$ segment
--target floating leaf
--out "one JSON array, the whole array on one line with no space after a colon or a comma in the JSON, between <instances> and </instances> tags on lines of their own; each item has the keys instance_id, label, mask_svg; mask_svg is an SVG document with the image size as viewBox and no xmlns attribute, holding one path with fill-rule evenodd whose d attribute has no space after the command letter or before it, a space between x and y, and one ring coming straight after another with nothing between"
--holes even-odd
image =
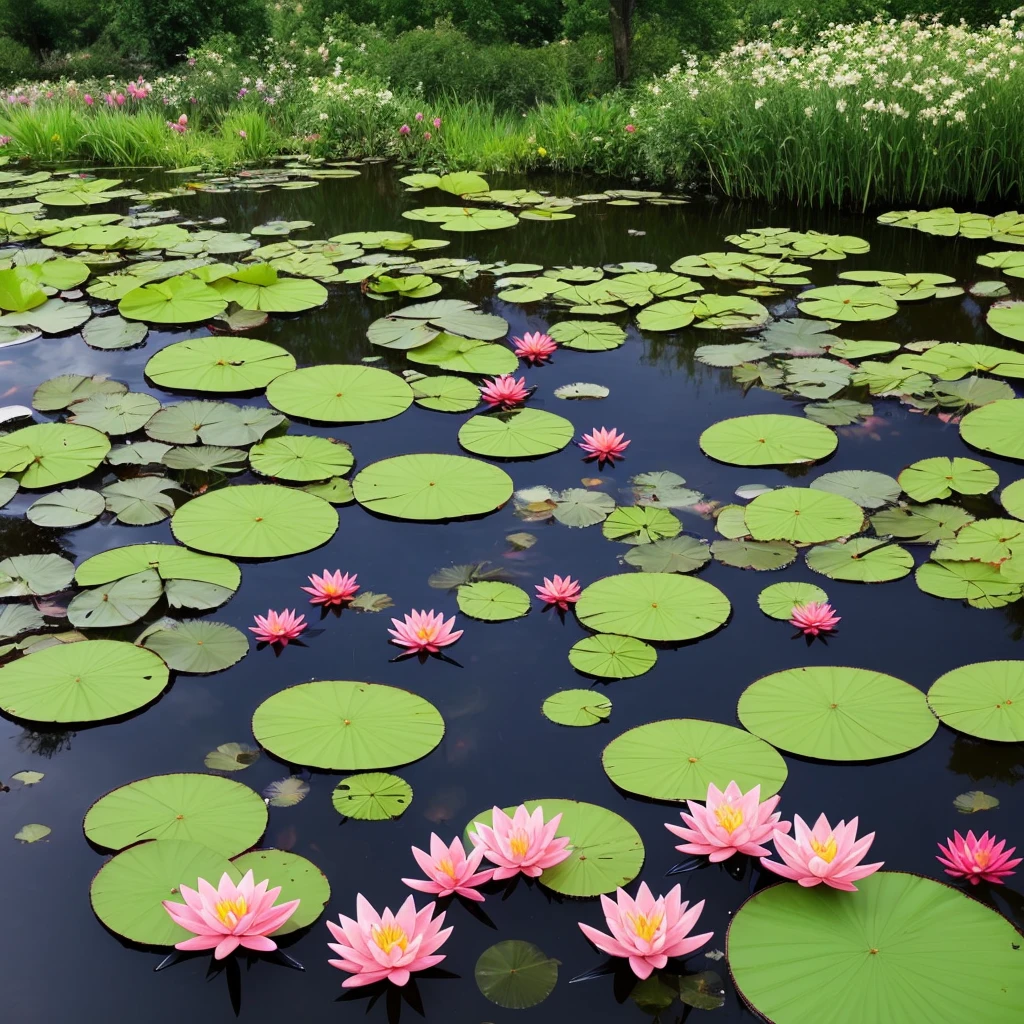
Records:
<instances>
[{"instance_id":1,"label":"floating leaf","mask_svg":"<svg viewBox=\"0 0 1024 1024\"><path fill-rule=\"evenodd\" d=\"M310 790L310 784L299 776L290 776L283 779L273 781L264 788L263 795L268 805L272 807L286 808L295 806L304 800Z\"/></svg>"},{"instance_id":2,"label":"floating leaf","mask_svg":"<svg viewBox=\"0 0 1024 1024\"><path fill-rule=\"evenodd\" d=\"M715 424L702 433L699 440L701 449L710 457L733 465L757 466L813 462L826 457L834 451L838 443L835 433L819 424L794 416L763 414L727 419Z\"/></svg>"},{"instance_id":3,"label":"floating leaf","mask_svg":"<svg viewBox=\"0 0 1024 1024\"><path fill-rule=\"evenodd\" d=\"M879 508L897 501L902 488L899 482L886 474L865 470L848 470L824 474L809 485L815 489L827 491L844 496L864 508L873 509Z\"/></svg>"},{"instance_id":4,"label":"floating leaf","mask_svg":"<svg viewBox=\"0 0 1024 1024\"><path fill-rule=\"evenodd\" d=\"M119 522L130 525L143 526L160 522L175 512L175 501L167 492L181 489L174 481L155 476L142 476L123 480L104 488L102 492L106 510L115 514Z\"/></svg>"},{"instance_id":5,"label":"floating leaf","mask_svg":"<svg viewBox=\"0 0 1024 1024\"><path fill-rule=\"evenodd\" d=\"M536 1006L549 996L557 981L559 961L550 958L534 945L522 940L506 940L490 947L478 958L474 973L479 990L489 1001L505 1008L520 1009Z\"/></svg>"},{"instance_id":6,"label":"floating leaf","mask_svg":"<svg viewBox=\"0 0 1024 1024\"><path fill-rule=\"evenodd\" d=\"M339 782L332 793L332 803L336 811L343 816L356 819L381 821L399 818L412 802L413 792L409 784L399 777L388 773L375 772L352 775Z\"/></svg>"},{"instance_id":7,"label":"floating leaf","mask_svg":"<svg viewBox=\"0 0 1024 1024\"><path fill-rule=\"evenodd\" d=\"M832 579L854 582L873 583L892 581L906 577L914 568L914 558L906 549L883 540L864 537L854 537L847 541L818 545L806 553L808 567Z\"/></svg>"},{"instance_id":8,"label":"floating leaf","mask_svg":"<svg viewBox=\"0 0 1024 1024\"><path fill-rule=\"evenodd\" d=\"M400 377L388 371L363 365L319 365L290 372L276 378L267 389L267 399L271 405L290 416L331 423L349 423L384 420L399 415L413 403L413 391Z\"/></svg>"},{"instance_id":9,"label":"floating leaf","mask_svg":"<svg viewBox=\"0 0 1024 1024\"><path fill-rule=\"evenodd\" d=\"M972 790L959 795L953 801L954 806L960 813L969 814L996 808L1000 802L997 798L978 790Z\"/></svg>"},{"instance_id":10,"label":"floating leaf","mask_svg":"<svg viewBox=\"0 0 1024 1024\"><path fill-rule=\"evenodd\" d=\"M147 337L149 330L144 323L128 321L116 314L107 316L95 317L86 324L82 332L84 341L91 347L106 350L119 350L133 347L142 343Z\"/></svg>"},{"instance_id":11,"label":"floating leaf","mask_svg":"<svg viewBox=\"0 0 1024 1024\"><path fill-rule=\"evenodd\" d=\"M28 824L21 827L14 837L18 841L28 844L37 842L45 838L51 834L52 828L42 824Z\"/></svg>"},{"instance_id":12,"label":"floating leaf","mask_svg":"<svg viewBox=\"0 0 1024 1024\"><path fill-rule=\"evenodd\" d=\"M224 311L228 303L226 298L215 289L192 277L180 276L163 281L143 285L128 292L119 301L118 310L122 318L160 324L189 324L213 318Z\"/></svg>"},{"instance_id":13,"label":"floating leaf","mask_svg":"<svg viewBox=\"0 0 1024 1024\"><path fill-rule=\"evenodd\" d=\"M89 427L69 424L43 423L22 428L0 437L0 473L17 473L20 486L31 489L51 487L86 476L100 465L110 448L110 442L102 433Z\"/></svg>"},{"instance_id":14,"label":"floating leaf","mask_svg":"<svg viewBox=\"0 0 1024 1024\"><path fill-rule=\"evenodd\" d=\"M715 540L711 545L710 553L718 561L737 568L764 571L777 570L791 564L796 559L797 551L793 545L785 541L729 540Z\"/></svg>"},{"instance_id":15,"label":"floating leaf","mask_svg":"<svg viewBox=\"0 0 1024 1024\"><path fill-rule=\"evenodd\" d=\"M42 614L36 608L26 605L11 604L0 606L0 640L12 639L22 634L35 631L44 628L45 624ZM2 650L5 654L14 649L13 645Z\"/></svg>"},{"instance_id":16,"label":"floating leaf","mask_svg":"<svg viewBox=\"0 0 1024 1024\"><path fill-rule=\"evenodd\" d=\"M556 692L544 700L541 710L544 716L554 723L566 726L585 726L594 725L609 718L612 706L611 701L591 690L581 689L570 689Z\"/></svg>"},{"instance_id":17,"label":"floating leaf","mask_svg":"<svg viewBox=\"0 0 1024 1024\"><path fill-rule=\"evenodd\" d=\"M295 369L295 358L282 347L259 340L205 337L178 342L160 350L146 363L145 374L161 388L203 392L228 393L262 389L279 376Z\"/></svg>"},{"instance_id":18,"label":"floating leaf","mask_svg":"<svg viewBox=\"0 0 1024 1024\"><path fill-rule=\"evenodd\" d=\"M78 628L109 628L128 625L138 621L150 611L163 594L163 584L155 570L148 569L134 575L79 592L72 600L67 609L69 621Z\"/></svg>"},{"instance_id":19,"label":"floating leaf","mask_svg":"<svg viewBox=\"0 0 1024 1024\"><path fill-rule=\"evenodd\" d=\"M555 519L566 526L578 528L594 525L603 522L616 508L614 499L609 495L580 488L571 488L554 495L554 506L552 513Z\"/></svg>"},{"instance_id":20,"label":"floating leaf","mask_svg":"<svg viewBox=\"0 0 1024 1024\"><path fill-rule=\"evenodd\" d=\"M965 494L985 494L998 486L999 480L997 473L984 464L973 459L936 457L915 462L900 473L899 482L904 491L916 501L927 502L937 498L947 498L953 492Z\"/></svg>"},{"instance_id":21,"label":"floating leaf","mask_svg":"<svg viewBox=\"0 0 1024 1024\"><path fill-rule=\"evenodd\" d=\"M322 483L314 483L306 484L302 489L335 505L344 505L355 500L351 482L339 477L334 477Z\"/></svg>"},{"instance_id":22,"label":"floating leaf","mask_svg":"<svg viewBox=\"0 0 1024 1024\"><path fill-rule=\"evenodd\" d=\"M859 420L873 415L874 410L872 405L847 399L838 399L827 402L811 403L804 406L803 411L805 416L814 421L826 426L841 426L853 424Z\"/></svg>"},{"instance_id":23,"label":"floating leaf","mask_svg":"<svg viewBox=\"0 0 1024 1024\"><path fill-rule=\"evenodd\" d=\"M0 598L49 595L62 590L73 580L75 572L73 563L60 555L52 554L31 555L33 554L13 556L0 560Z\"/></svg>"},{"instance_id":24,"label":"floating leaf","mask_svg":"<svg viewBox=\"0 0 1024 1024\"><path fill-rule=\"evenodd\" d=\"M815 543L833 540L860 532L864 524L864 514L860 507L848 498L825 491L795 487L783 487L758 496L745 509L744 518L751 535L758 540L786 540L799 543Z\"/></svg>"},{"instance_id":25,"label":"floating leaf","mask_svg":"<svg viewBox=\"0 0 1024 1024\"><path fill-rule=\"evenodd\" d=\"M637 504L660 506L664 508L689 508L701 501L704 497L700 492L684 487L685 479L677 474L665 471L638 474L629 479L634 488L634 496Z\"/></svg>"},{"instance_id":26,"label":"floating leaf","mask_svg":"<svg viewBox=\"0 0 1024 1024\"><path fill-rule=\"evenodd\" d=\"M469 616L487 621L503 621L524 616L530 610L530 596L522 589L509 583L486 581L469 583L458 588L457 599L460 611Z\"/></svg>"},{"instance_id":27,"label":"floating leaf","mask_svg":"<svg viewBox=\"0 0 1024 1024\"><path fill-rule=\"evenodd\" d=\"M632 544L648 544L654 541L676 537L682 530L682 523L669 510L644 505L616 507L605 520L602 527L603 534L607 539Z\"/></svg>"},{"instance_id":28,"label":"floating leaf","mask_svg":"<svg viewBox=\"0 0 1024 1024\"><path fill-rule=\"evenodd\" d=\"M570 421L552 413L530 408L525 408L505 413L476 415L465 422L458 433L459 443L468 451L491 458L523 458L547 455L563 449L572 439L575 429Z\"/></svg>"},{"instance_id":29,"label":"floating leaf","mask_svg":"<svg viewBox=\"0 0 1024 1024\"><path fill-rule=\"evenodd\" d=\"M259 474L282 480L299 482L320 481L347 473L353 467L354 461L351 450L346 444L327 438L309 435L285 435L265 440L254 446L249 455L251 466Z\"/></svg>"},{"instance_id":30,"label":"floating leaf","mask_svg":"<svg viewBox=\"0 0 1024 1024\"><path fill-rule=\"evenodd\" d=\"M132 443L126 443L115 447L108 453L107 460L109 465L119 466L123 465L144 466L161 464L165 456L172 450L170 446L159 442L147 441Z\"/></svg>"},{"instance_id":31,"label":"floating leaf","mask_svg":"<svg viewBox=\"0 0 1024 1024\"><path fill-rule=\"evenodd\" d=\"M208 769L220 771L239 771L251 766L261 755L259 748L252 747L247 744L232 742L220 745L204 757L204 764Z\"/></svg>"},{"instance_id":32,"label":"floating leaf","mask_svg":"<svg viewBox=\"0 0 1024 1024\"><path fill-rule=\"evenodd\" d=\"M480 404L480 390L475 384L461 377L439 375L424 378L415 382L413 386L414 401L421 407L438 411L453 413L471 411Z\"/></svg>"},{"instance_id":33,"label":"floating leaf","mask_svg":"<svg viewBox=\"0 0 1024 1024\"><path fill-rule=\"evenodd\" d=\"M179 672L196 673L208 673L221 671L240 661L248 651L249 642L245 635L234 627L226 624L201 620L180 621L168 620L173 623L148 634L142 642L145 647L159 655L170 668Z\"/></svg>"},{"instance_id":34,"label":"floating leaf","mask_svg":"<svg viewBox=\"0 0 1024 1024\"><path fill-rule=\"evenodd\" d=\"M927 693L928 705L942 722L955 730L983 739L999 742L1019 742L1024 740L1024 661L1003 660L969 664L946 673L934 682Z\"/></svg>"},{"instance_id":35,"label":"floating leaf","mask_svg":"<svg viewBox=\"0 0 1024 1024\"><path fill-rule=\"evenodd\" d=\"M299 312L321 306L327 301L328 293L326 288L316 281L306 278L282 278L275 268L265 263L256 263L236 269L213 282L213 293L230 302L236 303L244 309L268 312ZM227 302L217 313L227 306ZM127 315L122 307L122 314Z\"/></svg>"},{"instance_id":36,"label":"floating leaf","mask_svg":"<svg viewBox=\"0 0 1024 1024\"><path fill-rule=\"evenodd\" d=\"M178 445L204 444L229 446L251 444L260 440L269 431L284 421L282 416L269 410L256 407L241 408L230 403L199 400L190 400L161 408L146 425L146 433L152 439Z\"/></svg>"},{"instance_id":37,"label":"floating leaf","mask_svg":"<svg viewBox=\"0 0 1024 1024\"><path fill-rule=\"evenodd\" d=\"M610 393L610 389L602 385L579 382L563 385L553 389L555 397L568 400L589 400L606 398Z\"/></svg>"},{"instance_id":38,"label":"floating leaf","mask_svg":"<svg viewBox=\"0 0 1024 1024\"><path fill-rule=\"evenodd\" d=\"M711 558L711 552L707 541L689 536L679 536L633 547L623 557L624 562L646 572L663 573L686 573L693 572L705 565Z\"/></svg>"},{"instance_id":39,"label":"floating leaf","mask_svg":"<svg viewBox=\"0 0 1024 1024\"><path fill-rule=\"evenodd\" d=\"M568 655L570 663L577 671L600 678L621 679L642 675L651 669L657 661L657 651L649 645L632 637L599 633L582 639L572 646ZM567 691L573 693L591 693L591 700L595 696L589 691Z\"/></svg>"},{"instance_id":40,"label":"floating leaf","mask_svg":"<svg viewBox=\"0 0 1024 1024\"><path fill-rule=\"evenodd\" d=\"M394 601L389 595L376 593L367 590L360 593L348 604L351 609L362 612L379 612L394 606Z\"/></svg>"},{"instance_id":41,"label":"floating leaf","mask_svg":"<svg viewBox=\"0 0 1024 1024\"><path fill-rule=\"evenodd\" d=\"M403 350L424 346L438 338L451 338L458 335L458 340L494 341L504 337L508 329L508 323L500 316L480 312L474 304L468 301L445 299L406 306L371 324L366 334L372 344ZM506 355L512 354L505 348Z\"/></svg>"},{"instance_id":42,"label":"floating leaf","mask_svg":"<svg viewBox=\"0 0 1024 1024\"><path fill-rule=\"evenodd\" d=\"M767 586L758 596L758 607L767 615L774 619L789 620L795 607L815 602L821 603L828 601L828 596L824 590L812 584L792 581L785 581Z\"/></svg>"},{"instance_id":43,"label":"floating leaf","mask_svg":"<svg viewBox=\"0 0 1024 1024\"><path fill-rule=\"evenodd\" d=\"M243 854L232 861L232 868L242 874L252 870L255 880L268 879L271 887L281 887L279 903L299 899L299 905L285 923L271 934L275 938L286 935L307 927L319 918L330 899L331 891L329 883L322 871L308 859L289 852L272 849L256 849Z\"/></svg>"},{"instance_id":44,"label":"floating leaf","mask_svg":"<svg viewBox=\"0 0 1024 1024\"><path fill-rule=\"evenodd\" d=\"M168 584L177 581L194 581L214 585L233 593L241 582L241 572L235 564L226 559L195 553L177 545L148 543L118 547L97 554L79 564L75 573L76 582L82 586L94 586L107 583L154 568Z\"/></svg>"},{"instance_id":45,"label":"floating leaf","mask_svg":"<svg viewBox=\"0 0 1024 1024\"><path fill-rule=\"evenodd\" d=\"M953 539L958 531L975 517L957 506L935 503L927 505L886 509L871 516L871 524L877 534L896 537L910 542L927 543Z\"/></svg>"},{"instance_id":46,"label":"floating leaf","mask_svg":"<svg viewBox=\"0 0 1024 1024\"><path fill-rule=\"evenodd\" d=\"M29 770L12 773L11 779L19 782L24 786L30 786L40 783L45 776L45 773Z\"/></svg>"},{"instance_id":47,"label":"floating leaf","mask_svg":"<svg viewBox=\"0 0 1024 1024\"><path fill-rule=\"evenodd\" d=\"M1007 399L990 403L967 414L960 423L960 437L969 445L1007 458L1024 459L1024 399ZM2 469L2 455L0 455L0 469Z\"/></svg>"},{"instance_id":48,"label":"floating leaf","mask_svg":"<svg viewBox=\"0 0 1024 1024\"><path fill-rule=\"evenodd\" d=\"M975 608L999 608L1019 600L1024 593L1021 584L1009 581L995 566L974 562L944 561L929 561L918 567L915 574L917 585L923 592L946 599L965 600Z\"/></svg>"},{"instance_id":49,"label":"floating leaf","mask_svg":"<svg viewBox=\"0 0 1024 1024\"><path fill-rule=\"evenodd\" d=\"M590 352L605 351L617 348L625 342L626 332L614 323L599 321L570 321L560 322L551 326L548 331L549 335L564 348Z\"/></svg>"}]
</instances>

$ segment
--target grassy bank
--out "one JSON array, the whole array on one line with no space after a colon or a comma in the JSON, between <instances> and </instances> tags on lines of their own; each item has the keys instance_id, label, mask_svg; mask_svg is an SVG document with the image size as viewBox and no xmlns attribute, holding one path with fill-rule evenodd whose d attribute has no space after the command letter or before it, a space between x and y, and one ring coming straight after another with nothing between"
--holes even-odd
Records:
<instances>
[{"instance_id":1,"label":"grassy bank","mask_svg":"<svg viewBox=\"0 0 1024 1024\"><path fill-rule=\"evenodd\" d=\"M328 159L393 155L421 167L523 172L542 167L635 178L664 186L705 187L731 197L781 198L816 204L1017 203L1024 194L1024 44L1024 8L1015 17L979 31L933 21L871 22L828 29L810 45L799 45L783 25L772 38L736 47L712 60L690 60L629 90L581 100L566 97L532 105L521 113L472 96L428 101L416 90L399 91L366 70L350 73L344 57L352 43L330 37L311 55L268 52L259 65L210 49L198 51L181 74L128 84L111 80L29 84L10 90L0 118L5 154L43 161L68 160L134 165L228 165L259 162L284 151Z\"/></svg>"}]
</instances>

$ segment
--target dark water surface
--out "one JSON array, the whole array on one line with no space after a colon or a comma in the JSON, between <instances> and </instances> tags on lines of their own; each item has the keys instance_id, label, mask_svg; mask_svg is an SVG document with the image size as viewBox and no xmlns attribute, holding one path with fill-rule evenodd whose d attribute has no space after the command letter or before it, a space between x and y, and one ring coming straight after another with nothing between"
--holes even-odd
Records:
<instances>
[{"instance_id":1,"label":"dark water surface","mask_svg":"<svg viewBox=\"0 0 1024 1024\"><path fill-rule=\"evenodd\" d=\"M428 758L397 770L414 787L414 803L398 822L342 822L329 801L340 774L313 773L309 797L294 809L272 809L263 845L291 849L320 865L334 889L328 912L354 914L355 893L394 909L408 894L399 877L416 873L409 846L426 846L431 829L450 839L480 809L546 796L585 799L621 813L639 829L648 852L642 877L657 893L682 879L685 898L708 901L699 929L716 933L707 950L722 949L730 916L748 895L751 881L714 866L669 880L663 875L678 859L662 821L678 821L677 808L624 795L603 774L600 750L627 728L664 717L698 717L736 725L737 697L757 677L790 667L837 664L884 670L924 690L942 673L973 661L1020 658L1024 602L991 612L922 594L912 578L871 586L823 580L799 562L776 575L710 564L700 574L727 594L734 608L728 626L698 643L661 647L656 668L640 678L596 686L614 702L610 720L593 728L565 729L541 717L541 700L556 690L590 684L571 669L565 653L586 632L574 619L533 608L526 618L494 624L458 617L465 634L450 654L459 664L393 660L386 630L390 613L328 615L305 645L255 651L223 674L177 677L160 700L124 721L61 733L0 721L0 779L27 768L47 773L41 784L0 794L0 844L4 850L2 1017L19 1024L140 1019L155 1024L233 1020L228 979L201 956L155 975L162 952L129 947L100 925L89 907L89 882L106 858L82 837L81 818L96 797L127 782L159 773L204 770L203 755L226 741L252 742L249 718L262 699L289 685L312 679L364 679L408 688L434 702L448 725L444 741ZM729 373L693 361L694 347L725 338L699 329L645 339L632 327L626 345L609 353L558 352L552 364L524 372L537 392L531 403L570 418L578 431L612 424L633 439L626 462L602 474L612 495L635 473L667 469L724 504L743 483L805 484L827 470L874 469L895 476L907 463L929 456L972 455L954 427L907 411L894 400L875 399L875 424L841 429L837 453L811 468L753 469L714 464L697 448L700 431L729 415L794 411L781 395L739 389ZM357 572L363 588L392 595L396 614L427 606L456 614L455 596L426 586L430 573L446 564L490 560L529 590L544 575L569 573L585 585L618 570L625 547L603 539L599 527L574 531L555 523L523 524L508 507L478 520L439 525L383 520L352 504L340 509L341 528L325 548L291 558L243 565L243 585L228 605L207 616L246 629L257 611L302 605L305 575L326 568ZM577 929L578 919L604 926L596 900L572 901L521 880L510 895L489 894L482 921L456 902L446 921L456 927L442 968L458 977L422 977L391 1016L457 1024L514 1021L640 1021L646 1017L608 977L569 986L569 979L603 962ZM888 869L940 876L935 841L967 826L1024 841L1024 748L977 741L941 726L929 743L905 756L867 765L819 763L788 755L783 816L861 818L861 830L878 832L869 860L884 860ZM725 249L724 235L763 224L858 235L871 241L870 254L811 265L815 285L830 284L841 270L935 271L955 275L959 284L994 275L973 263L992 243L940 238L876 225L870 216L695 203L678 207L583 206L571 222L523 222L512 230L451 236L450 247L425 254L560 265L648 260L664 269L681 255ZM177 204L186 217L226 216L226 230L244 231L269 219L312 219L308 238L385 227L444 238L434 227L401 220L400 210L424 204L424 195L406 195L392 171L370 167L359 178L301 191L196 195ZM307 972L241 959L240 1019L248 1022L388 1019L388 1000L359 993L338 1002L345 975L329 967L323 919L285 944ZM152 332L143 348L123 352L90 350L76 334L0 350L2 404L29 404L34 386L59 372L104 373L169 401L143 379L143 366L157 349L205 330ZM381 355L365 339L366 326L394 305L369 302L355 286L331 286L327 307L292 319L277 317L255 335L291 350L301 366ZM502 939L529 939L562 963L558 985L545 1003L526 1011L501 1010L478 993L472 970L482 950ZM414 407L390 422L300 429L348 441L360 467L392 454L458 450L456 433L467 415L447 415ZM105 524L67 532L35 528L23 516L34 495L22 492L0 514L0 555L58 550L79 561L101 550L142 541L172 542L168 522L147 529ZM840 327L842 337L1006 343L985 325L983 307L965 297L905 305L889 321ZM756 607L757 592L781 578L823 583L843 619L837 636L809 646ZM502 463L518 488L543 483L561 490L595 474L572 445L547 459ZM502 304L490 297L493 277L468 284L443 280L442 298L469 298L509 319L512 336L548 325L543 308ZM553 388L576 380L606 384L612 395L602 402L568 403L553 397ZM258 790L290 772L266 753L255 765L232 777ZM968 818L953 809L954 796L973 788L999 797L999 808ZM724 1008L692 1014L725 1024L746 1013L728 982ZM49 841L23 846L11 837L27 821L51 826ZM510 558L505 535L525 529L537 535L535 546ZM686 532L714 539L713 524L683 509ZM1005 485L1023 474L1009 461L987 457ZM595 182L543 182L557 192L594 191ZM728 973L701 950L687 966ZM999 514L987 497L968 505L976 514ZM404 369L402 354L386 352L381 366ZM913 546L919 564L931 549Z\"/></svg>"}]
</instances>

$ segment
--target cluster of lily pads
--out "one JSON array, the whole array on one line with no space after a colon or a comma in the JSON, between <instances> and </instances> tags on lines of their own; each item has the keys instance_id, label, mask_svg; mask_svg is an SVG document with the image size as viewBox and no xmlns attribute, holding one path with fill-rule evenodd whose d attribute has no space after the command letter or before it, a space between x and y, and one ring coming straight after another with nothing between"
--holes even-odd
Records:
<instances>
[{"instance_id":1,"label":"cluster of lily pads","mask_svg":"<svg viewBox=\"0 0 1024 1024\"><path fill-rule=\"evenodd\" d=\"M348 503L393 520L442 521L491 514L506 505L525 523L551 519L571 529L599 526L627 568L578 588L568 577L546 580L538 595L591 631L568 651L570 666L590 680L626 679L649 671L661 652L726 628L733 608L725 593L696 575L711 559L744 570L782 570L802 555L811 570L836 583L882 584L911 574L925 593L992 609L1024 597L1024 479L1006 484L983 519L954 504L958 496L989 496L1001 485L992 467L965 456L928 458L893 472L827 471L804 486L745 485L728 504L698 493L671 471L636 472L618 500L590 477L569 488L538 485L518 490L496 460L539 458L566 448L577 431L569 419L533 407L481 411L481 378L518 369L505 319L463 299L434 299L447 282L492 274L498 298L566 313L547 330L556 352L614 350L627 339L626 316L642 331L735 330L748 338L698 347L697 358L793 402L793 413L741 416L711 425L692 448L719 462L748 467L808 466L834 453L842 430L874 415L862 389L956 421L964 443L1002 458L1024 459L1024 403L1005 380L1024 377L1024 356L990 345L853 341L830 333L844 323L888 318L908 301L941 301L962 291L944 275L855 271L838 275L845 283L796 293L799 316L779 320L760 302L808 285L809 264L869 251L856 237L761 227L728 239L739 251L682 256L667 272L647 263L552 268L413 256L449 243L398 232L351 232L318 241L289 239L309 222L274 222L239 235L151 207L190 189L145 194L116 180L2 172L0 227L11 247L0 254L0 345L79 328L95 348L126 348L145 342L149 324L207 324L232 333L180 341L156 351L144 369L155 396L103 376L61 375L39 384L29 408L4 409L0 439L0 507L22 492L40 492L25 513L40 528L75 529L107 516L129 526L168 522L175 543L125 545L74 563L56 554L23 554L0 560L0 710L17 719L46 723L107 722L140 710L161 696L175 672L221 672L247 655L250 640L232 625L174 616L220 608L240 587L240 560L292 557L329 542ZM664 801L699 801L730 783L772 799L788 776L781 751L828 761L860 762L901 755L928 742L940 724L995 743L1024 740L1024 661L967 664L936 679L927 694L887 674L851 667L794 667L753 682L740 697L737 726L685 717L642 724L612 739L601 756L607 777L624 792ZM1004 1020L1009 995L992 980L1013 969L1007 921L933 880L877 871L836 921L835 905L817 890L787 884L758 892L737 914L726 942L731 970L744 997L767 1017L785 1022L825 1015L846 982L817 963L892 950L922 970L912 977L883 954L873 964L873 998L931 999L930 981L952 977L966 945L977 959L954 997ZM331 896L326 877L305 857L259 847L268 807L256 791L222 775L182 773L134 781L97 800L84 819L87 838L112 854L91 885L92 906L106 927L133 942L165 947L190 940L162 903L174 889L227 877L224 914L263 878L293 907L272 941L313 924ZM424 758L441 742L446 724L430 701L401 689L364 681L312 680L273 693L254 710L251 730L260 747L287 764L346 774L331 799L345 817L386 821L408 809L412 788L387 770ZM559 817L553 840L569 855L538 870L539 884L568 897L604 896L636 879L646 856L640 836L625 818L597 805L547 798L523 806ZM409 360L402 375L363 363L300 367L285 348L236 333L329 302L329 287L358 284L367 301L410 300L369 324L368 340ZM406 211L405 217L456 233L568 218L579 203L673 203L679 198L625 191L561 199L526 190L492 190L478 174L404 177L411 190L439 188L464 204ZM358 453L339 438L303 433L301 422L332 426L390 420L415 405L442 413L471 413L457 433L466 455L403 452L357 468ZM530 594L476 565L437 573L465 616L495 623L530 614ZM525 971L554 984L558 966L538 951L500 943L476 974L490 979L500 1005L529 1005L510 978ZM552 693L542 712L561 726L590 726L610 718L611 703L591 688ZM763 589L758 607L777 620L828 599L821 587L785 581ZM223 187L307 187L354 170L298 168L223 181ZM94 206L118 197L147 204L133 212L48 219L45 206ZM1013 339L1024 303L997 303L987 312L992 329ZM609 389L582 382L554 389L565 400L601 400ZM714 520L713 543L686 533L678 512ZM1017 221L1006 216L983 237L1012 243ZM244 767L241 748L207 762L211 771ZM411 924L361 913L368 934ZM134 643L91 633L143 623ZM391 633L410 642L428 624L409 618ZM364 592L350 604L374 612L391 599ZM935 545L916 570L909 544ZM1013 276L1014 260L987 263ZM52 626L58 607L72 629ZM401 944L392 930L379 949Z\"/></svg>"}]
</instances>

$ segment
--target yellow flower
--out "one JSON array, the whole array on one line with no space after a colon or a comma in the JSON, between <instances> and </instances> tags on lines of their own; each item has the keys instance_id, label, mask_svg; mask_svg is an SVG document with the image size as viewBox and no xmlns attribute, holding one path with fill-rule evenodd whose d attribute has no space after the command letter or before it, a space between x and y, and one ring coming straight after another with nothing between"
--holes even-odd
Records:
<instances>
[{"instance_id":1,"label":"yellow flower","mask_svg":"<svg viewBox=\"0 0 1024 1024\"><path fill-rule=\"evenodd\" d=\"M59 142L60 140L60 135L56 133L54 133L51 137L51 142Z\"/></svg>"},{"instance_id":2,"label":"yellow flower","mask_svg":"<svg viewBox=\"0 0 1024 1024\"><path fill-rule=\"evenodd\" d=\"M544 147L538 146L537 150L537 154L541 157L547 157L547 151Z\"/></svg>"}]
</instances>

